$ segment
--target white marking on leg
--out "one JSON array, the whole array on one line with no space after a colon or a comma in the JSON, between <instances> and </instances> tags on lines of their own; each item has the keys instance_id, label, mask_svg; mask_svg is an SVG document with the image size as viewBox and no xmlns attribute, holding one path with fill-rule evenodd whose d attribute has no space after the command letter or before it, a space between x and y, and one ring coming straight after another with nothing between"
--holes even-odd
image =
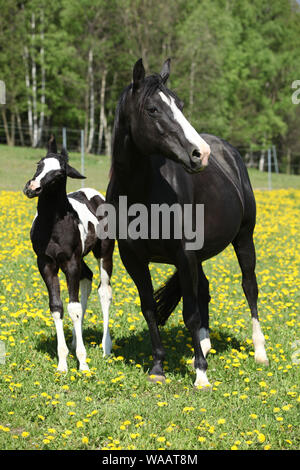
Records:
<instances>
[{"instance_id":1,"label":"white marking on leg","mask_svg":"<svg viewBox=\"0 0 300 470\"><path fill-rule=\"evenodd\" d=\"M206 328L201 328L200 331L200 343L201 347L204 357L206 357L211 348L211 343L209 335L209 330Z\"/></svg>"},{"instance_id":2,"label":"white marking on leg","mask_svg":"<svg viewBox=\"0 0 300 470\"><path fill-rule=\"evenodd\" d=\"M52 312L52 316L55 324L57 337L57 343L58 363L57 370L63 372L67 372L68 368L66 359L69 351L68 350L65 339L63 327L63 321L59 312Z\"/></svg>"},{"instance_id":3,"label":"white marking on leg","mask_svg":"<svg viewBox=\"0 0 300 470\"><path fill-rule=\"evenodd\" d=\"M178 108L174 99L172 96L167 96L162 92L158 92L161 98L171 109L174 118L181 127L186 138L201 154L201 161L204 166L208 164L208 160L210 153L210 147L189 122L185 117L179 108Z\"/></svg>"},{"instance_id":4,"label":"white marking on leg","mask_svg":"<svg viewBox=\"0 0 300 470\"><path fill-rule=\"evenodd\" d=\"M82 331L83 329L84 316L85 314L87 305L87 301L91 291L92 285L92 281L86 278L85 278L80 281L80 294L81 292L80 300L82 308L82 321L81 319ZM75 350L76 348L76 339L75 328L73 328L72 348Z\"/></svg>"},{"instance_id":5,"label":"white marking on leg","mask_svg":"<svg viewBox=\"0 0 300 470\"><path fill-rule=\"evenodd\" d=\"M100 269L100 273L101 283L98 292L103 314L103 336L102 340L103 356L110 355L112 347L112 343L109 331L109 310L112 299L112 291L111 287L109 283L110 279L109 275L103 267L103 260L101 259L99 264Z\"/></svg>"},{"instance_id":6,"label":"white marking on leg","mask_svg":"<svg viewBox=\"0 0 300 470\"><path fill-rule=\"evenodd\" d=\"M197 368L196 371L196 380L194 384L197 387L203 387L207 388L211 387L210 383L209 382L205 371L202 370Z\"/></svg>"},{"instance_id":7,"label":"white marking on leg","mask_svg":"<svg viewBox=\"0 0 300 470\"><path fill-rule=\"evenodd\" d=\"M255 362L267 365L269 363L265 349L265 339L260 326L259 320L253 317L252 322L253 332L252 337L254 346L255 354Z\"/></svg>"},{"instance_id":8,"label":"white marking on leg","mask_svg":"<svg viewBox=\"0 0 300 470\"><path fill-rule=\"evenodd\" d=\"M86 350L83 342L82 333L82 308L81 303L77 302L72 302L68 304L68 312L73 322L74 329L76 338L76 355L79 362L79 366L80 370L90 370L86 362Z\"/></svg>"}]
</instances>

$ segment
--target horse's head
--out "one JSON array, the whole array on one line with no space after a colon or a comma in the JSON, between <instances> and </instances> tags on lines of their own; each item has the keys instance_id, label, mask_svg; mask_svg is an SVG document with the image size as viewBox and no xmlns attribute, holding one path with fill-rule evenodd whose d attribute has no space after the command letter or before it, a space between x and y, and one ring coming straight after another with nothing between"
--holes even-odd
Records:
<instances>
[{"instance_id":1,"label":"horse's head","mask_svg":"<svg viewBox=\"0 0 300 470\"><path fill-rule=\"evenodd\" d=\"M32 198L40 195L41 193L57 191L59 185L66 184L67 175L68 177L81 179L85 178L75 169L69 165L67 152L63 149L60 154L57 151L57 147L54 135L49 138L47 155L38 162L36 171L32 179L29 180L26 184L23 191L28 198Z\"/></svg>"},{"instance_id":2,"label":"horse's head","mask_svg":"<svg viewBox=\"0 0 300 470\"><path fill-rule=\"evenodd\" d=\"M170 74L170 58L165 62L160 74L151 75L146 77L142 59L136 62L133 71L133 81L126 98L125 105L126 120L130 130L130 135L138 149L146 155L159 154L182 164L186 170L193 173L201 170L207 165L210 152L210 147L200 136L183 114L183 104L175 93L166 88L166 83Z\"/></svg>"}]
</instances>

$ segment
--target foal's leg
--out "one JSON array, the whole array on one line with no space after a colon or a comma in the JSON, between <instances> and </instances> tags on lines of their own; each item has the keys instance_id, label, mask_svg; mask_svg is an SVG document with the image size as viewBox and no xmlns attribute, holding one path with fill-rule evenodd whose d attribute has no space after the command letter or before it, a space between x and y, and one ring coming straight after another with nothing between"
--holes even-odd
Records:
<instances>
[{"instance_id":1,"label":"foal's leg","mask_svg":"<svg viewBox=\"0 0 300 470\"><path fill-rule=\"evenodd\" d=\"M197 387L205 387L209 388L210 384L207 378L206 372L207 368L207 362L200 343L201 339L201 329L202 323L198 300L198 264L196 256L194 253L185 253L187 252L181 254L178 264L178 270L183 298L183 318L185 323L191 334L194 350L194 366L196 370L196 380L194 384Z\"/></svg>"},{"instance_id":2,"label":"foal's leg","mask_svg":"<svg viewBox=\"0 0 300 470\"><path fill-rule=\"evenodd\" d=\"M159 381L164 383L165 377L163 369L163 363L165 356L165 352L162 343L155 315L156 311L156 305L153 293L153 287L149 270L147 263L138 258L134 252L126 247L125 248L119 240L119 248L122 261L127 271L132 278L138 290L141 303L141 309L148 326L149 330L152 347L153 365L149 375L149 380L155 382Z\"/></svg>"},{"instance_id":3,"label":"foal's leg","mask_svg":"<svg viewBox=\"0 0 300 470\"><path fill-rule=\"evenodd\" d=\"M79 362L79 366L80 370L90 370L86 362L86 350L84 346L82 335L82 318L83 312L81 303L79 301L79 287L80 281L81 267L80 260L77 260L74 255L71 259L64 264L63 269L65 273L67 281L69 296L68 312L73 322L74 329L76 338L76 355Z\"/></svg>"},{"instance_id":4,"label":"foal's leg","mask_svg":"<svg viewBox=\"0 0 300 470\"><path fill-rule=\"evenodd\" d=\"M233 242L233 245L237 256L242 273L242 286L251 311L253 332L252 340L253 339L255 354L255 362L267 365L269 364L265 349L265 339L260 326L257 309L258 290L255 272L256 257L255 253L255 249L253 241L253 232L251 231L245 226L240 231L238 235Z\"/></svg>"},{"instance_id":5,"label":"foal's leg","mask_svg":"<svg viewBox=\"0 0 300 470\"><path fill-rule=\"evenodd\" d=\"M82 328L83 330L83 326L84 316L86 311L87 303L92 287L92 283L93 273L84 261L85 260L81 260L81 266L80 289L80 300L82 308L82 318L81 322L82 324ZM75 350L76 348L76 339L75 328L73 328L72 348Z\"/></svg>"},{"instance_id":6,"label":"foal's leg","mask_svg":"<svg viewBox=\"0 0 300 470\"><path fill-rule=\"evenodd\" d=\"M63 327L63 305L60 296L60 288L58 276L58 270L54 263L43 256L39 256L37 260L39 270L48 290L49 298L49 307L55 324L57 337L57 343L58 363L57 370L63 372L67 372L67 360L68 350L65 339Z\"/></svg>"},{"instance_id":7,"label":"foal's leg","mask_svg":"<svg viewBox=\"0 0 300 470\"><path fill-rule=\"evenodd\" d=\"M103 316L103 335L102 340L103 356L110 355L112 348L112 342L109 331L109 311L112 299L112 289L110 285L110 280L112 272L112 256L108 256L98 260L99 264L100 274L100 283L98 289L98 293L101 305Z\"/></svg>"}]
</instances>

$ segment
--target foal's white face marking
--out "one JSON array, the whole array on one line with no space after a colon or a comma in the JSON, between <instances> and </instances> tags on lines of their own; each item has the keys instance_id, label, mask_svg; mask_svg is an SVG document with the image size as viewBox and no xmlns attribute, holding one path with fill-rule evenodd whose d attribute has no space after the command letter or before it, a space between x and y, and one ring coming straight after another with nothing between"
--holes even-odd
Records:
<instances>
[{"instance_id":1,"label":"foal's white face marking","mask_svg":"<svg viewBox=\"0 0 300 470\"><path fill-rule=\"evenodd\" d=\"M201 155L201 160L203 165L206 166L208 162L208 158L210 154L210 147L201 137L185 117L181 111L177 106L173 97L165 95L161 90L159 94L161 98L171 109L173 116L175 120L181 127L186 138L195 148L195 150L198 150Z\"/></svg>"},{"instance_id":2,"label":"foal's white face marking","mask_svg":"<svg viewBox=\"0 0 300 470\"><path fill-rule=\"evenodd\" d=\"M35 179L31 181L30 185L30 189L34 190L40 187L40 184L43 177L49 172L55 170L60 170L61 168L59 161L55 158L47 158L42 162L44 163L44 167L42 171Z\"/></svg>"}]
</instances>

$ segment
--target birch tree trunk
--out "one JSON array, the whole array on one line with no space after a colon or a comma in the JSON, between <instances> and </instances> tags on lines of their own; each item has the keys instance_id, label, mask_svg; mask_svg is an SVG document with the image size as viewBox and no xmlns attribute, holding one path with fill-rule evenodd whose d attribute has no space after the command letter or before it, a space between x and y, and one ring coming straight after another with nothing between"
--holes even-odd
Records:
<instances>
[{"instance_id":1,"label":"birch tree trunk","mask_svg":"<svg viewBox=\"0 0 300 470\"><path fill-rule=\"evenodd\" d=\"M190 74L190 85L189 104L189 120L191 119L193 111L194 103L194 91L195 73L196 63L193 61L191 65Z\"/></svg>"},{"instance_id":2,"label":"birch tree trunk","mask_svg":"<svg viewBox=\"0 0 300 470\"><path fill-rule=\"evenodd\" d=\"M37 76L36 72L35 51L35 15L36 14L32 13L31 20L31 66L32 88L32 98L33 120L33 133L32 146L36 148L38 141L38 126L37 103Z\"/></svg>"},{"instance_id":3,"label":"birch tree trunk","mask_svg":"<svg viewBox=\"0 0 300 470\"><path fill-rule=\"evenodd\" d=\"M16 114L18 130L21 144L21 146L25 146L24 137L22 129L22 124L20 114L18 108L16 108Z\"/></svg>"},{"instance_id":4,"label":"birch tree trunk","mask_svg":"<svg viewBox=\"0 0 300 470\"><path fill-rule=\"evenodd\" d=\"M89 51L88 67L89 83L89 100L90 104L89 109L89 133L88 138L87 153L90 153L92 148L93 144L95 129L95 106L94 87L94 83L93 60L93 51L91 48Z\"/></svg>"},{"instance_id":5,"label":"birch tree trunk","mask_svg":"<svg viewBox=\"0 0 300 470\"><path fill-rule=\"evenodd\" d=\"M11 135L10 140L11 144L10 145L14 146L15 144L15 111L12 111L11 114Z\"/></svg>"},{"instance_id":6,"label":"birch tree trunk","mask_svg":"<svg viewBox=\"0 0 300 470\"><path fill-rule=\"evenodd\" d=\"M262 149L261 154L259 162L259 171L264 171L265 155L265 151L263 150Z\"/></svg>"},{"instance_id":7,"label":"birch tree trunk","mask_svg":"<svg viewBox=\"0 0 300 470\"><path fill-rule=\"evenodd\" d=\"M100 105L99 126L99 130L98 141L97 154L101 154L102 146L103 142L104 126L105 106L105 95L106 83L107 69L105 68L103 73L102 76L101 82L100 97Z\"/></svg>"},{"instance_id":8,"label":"birch tree trunk","mask_svg":"<svg viewBox=\"0 0 300 470\"><path fill-rule=\"evenodd\" d=\"M25 75L25 82L27 93L27 109L28 121L29 133L31 144L32 146L33 142L33 126L32 109L31 88L29 69L29 53L28 48L25 44L23 52L23 56Z\"/></svg>"},{"instance_id":9,"label":"birch tree trunk","mask_svg":"<svg viewBox=\"0 0 300 470\"><path fill-rule=\"evenodd\" d=\"M42 10L41 15L41 32L40 36L41 42L40 54L41 72L41 108L39 122L37 141L37 145L41 143L43 128L44 124L45 108L45 91L46 83L45 64L44 41L44 13Z\"/></svg>"},{"instance_id":10,"label":"birch tree trunk","mask_svg":"<svg viewBox=\"0 0 300 470\"><path fill-rule=\"evenodd\" d=\"M8 126L7 120L6 111L4 107L1 107L1 113L3 121L5 133L7 145L12 145L10 136Z\"/></svg>"}]
</instances>

